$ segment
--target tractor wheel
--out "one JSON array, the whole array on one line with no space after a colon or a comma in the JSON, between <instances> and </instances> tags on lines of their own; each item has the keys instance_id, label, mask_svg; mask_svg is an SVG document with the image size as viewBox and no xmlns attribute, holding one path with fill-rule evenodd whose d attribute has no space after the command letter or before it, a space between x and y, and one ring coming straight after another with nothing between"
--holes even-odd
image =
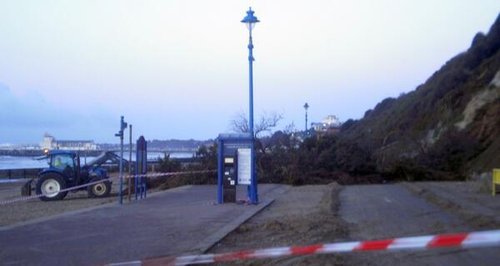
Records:
<instances>
[{"instance_id":1,"label":"tractor wheel","mask_svg":"<svg viewBox=\"0 0 500 266\"><path fill-rule=\"evenodd\" d=\"M45 195L39 198L43 201L47 201L62 200L66 196L68 192L58 192L66 188L66 183L63 178L59 175L51 173L53 174L47 174L40 177L37 182L36 187L36 194L39 195Z\"/></svg>"},{"instance_id":2,"label":"tractor wheel","mask_svg":"<svg viewBox=\"0 0 500 266\"><path fill-rule=\"evenodd\" d=\"M109 195L111 191L111 182L109 181L102 181L104 182L97 183L90 186L87 187L88 195L91 198L97 197L98 198L105 197ZM100 178L92 178L89 183L96 182L100 180Z\"/></svg>"}]
</instances>

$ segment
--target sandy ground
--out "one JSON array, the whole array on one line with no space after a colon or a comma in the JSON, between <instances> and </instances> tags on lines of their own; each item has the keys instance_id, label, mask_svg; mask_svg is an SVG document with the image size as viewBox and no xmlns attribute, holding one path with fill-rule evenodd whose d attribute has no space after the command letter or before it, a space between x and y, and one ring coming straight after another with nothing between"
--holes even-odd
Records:
<instances>
[{"instance_id":1,"label":"sandy ground","mask_svg":"<svg viewBox=\"0 0 500 266\"><path fill-rule=\"evenodd\" d=\"M88 198L88 195L86 191L69 192L63 201L56 201L44 202L38 199L33 199L26 201L22 201L5 205L0 205L0 227L10 226L24 222L31 222L67 212L76 211L105 204L112 204L118 202L118 196L119 186L117 182L113 182L111 195L104 198ZM24 183L9 183L5 184L0 184L0 202L3 201L15 199L21 197L21 188ZM123 202L127 203L126 198Z\"/></svg>"},{"instance_id":2,"label":"sandy ground","mask_svg":"<svg viewBox=\"0 0 500 266\"><path fill-rule=\"evenodd\" d=\"M343 187L338 185L291 187L286 193L278 196L272 206L255 216L211 249L208 253L216 253L263 248L360 240L369 240L396 237L413 236L462 231L489 230L500 228L498 221L500 217L500 195L494 198L482 189L480 184L472 182L450 182L444 183L425 182L421 183L404 183L395 185L361 186L353 186ZM239 262L231 264L256 265L439 265L452 263L454 265L470 265L471 261L481 261L488 265L494 265L500 258L496 247L477 250L447 250L443 251L387 253L381 252L358 254L335 255L331 254L299 257L288 257L272 260ZM365 199L358 202L352 199ZM374 192L376 187L380 192Z\"/></svg>"}]
</instances>

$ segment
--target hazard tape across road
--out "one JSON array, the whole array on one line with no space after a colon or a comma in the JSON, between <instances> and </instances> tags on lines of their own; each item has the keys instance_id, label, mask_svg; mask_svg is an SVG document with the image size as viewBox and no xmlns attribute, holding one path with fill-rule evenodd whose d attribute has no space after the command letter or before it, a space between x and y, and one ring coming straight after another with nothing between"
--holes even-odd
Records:
<instances>
[{"instance_id":1,"label":"hazard tape across road","mask_svg":"<svg viewBox=\"0 0 500 266\"><path fill-rule=\"evenodd\" d=\"M33 199L39 198L47 195L45 194L39 194L35 195L16 198L9 200L4 201L0 201L0 205L5 205L15 203L15 202L26 201ZM111 178L106 178L108 179L102 179L97 181L91 182L85 184L72 187L64 189L58 191L58 193L65 192L66 192L79 189L85 187L111 180ZM52 194L54 193L49 193Z\"/></svg>"},{"instance_id":2,"label":"hazard tape across road","mask_svg":"<svg viewBox=\"0 0 500 266\"><path fill-rule=\"evenodd\" d=\"M127 175L122 178L126 178L124 179L132 178L141 178L143 177L148 178L159 177L170 176L181 175L198 174L207 173L216 172L216 170L199 170L197 171L193 171L173 172L163 172L147 174L133 175Z\"/></svg>"},{"instance_id":3,"label":"hazard tape across road","mask_svg":"<svg viewBox=\"0 0 500 266\"><path fill-rule=\"evenodd\" d=\"M215 172L217 170L201 170L197 171L173 172L162 172L149 174L133 175L129 175L123 176L124 179L139 178L148 178L161 177L181 175L196 174ZM82 185L71 187L58 191L59 193L63 192L67 192L79 189L86 187L106 181L119 181L121 177L114 177L116 178L109 177L109 178L87 183ZM0 201L0 206L14 203L19 202L26 201L46 196L45 194L39 194L37 195L27 196L15 198L10 200Z\"/></svg>"},{"instance_id":4,"label":"hazard tape across road","mask_svg":"<svg viewBox=\"0 0 500 266\"><path fill-rule=\"evenodd\" d=\"M423 250L441 248L470 248L500 246L500 230L492 230L467 233L462 233L396 238L380 240L364 241L344 242L312 245L308 246L296 246L251 250L214 254L195 255L176 257L168 257L147 259L142 261L134 261L108 264L113 266L124 265L184 265L214 263L275 258L287 256L296 256L318 254L343 253L373 251Z\"/></svg>"}]
</instances>

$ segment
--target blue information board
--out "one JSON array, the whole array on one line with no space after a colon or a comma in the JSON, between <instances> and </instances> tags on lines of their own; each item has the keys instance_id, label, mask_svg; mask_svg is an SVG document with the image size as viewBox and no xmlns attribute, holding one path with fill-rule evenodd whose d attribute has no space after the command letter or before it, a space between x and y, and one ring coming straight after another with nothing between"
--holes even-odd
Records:
<instances>
[{"instance_id":1,"label":"blue information board","mask_svg":"<svg viewBox=\"0 0 500 266\"><path fill-rule=\"evenodd\" d=\"M258 204L258 196L256 174L256 170L253 166L255 165L254 139L252 135L243 133L241 134L220 134L217 139L218 143L218 182L217 201L220 205L224 202L232 202L232 196L229 196L230 193L235 193L235 185L247 185L247 195L251 204Z\"/></svg>"}]
</instances>

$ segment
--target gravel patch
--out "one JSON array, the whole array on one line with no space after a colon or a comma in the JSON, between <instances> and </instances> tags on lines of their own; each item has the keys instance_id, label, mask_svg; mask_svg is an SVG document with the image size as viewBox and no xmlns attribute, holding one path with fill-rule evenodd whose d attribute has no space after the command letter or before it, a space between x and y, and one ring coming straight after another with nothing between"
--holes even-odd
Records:
<instances>
[{"instance_id":1,"label":"gravel patch","mask_svg":"<svg viewBox=\"0 0 500 266\"><path fill-rule=\"evenodd\" d=\"M69 192L67 196L62 201L51 201L45 202L38 199L33 199L26 201L22 201L0 206L0 229L28 222L34 222L41 219L46 219L50 217L70 212L91 208L105 204L112 204L118 202L118 196L119 186L118 182L113 182L112 191L108 197L102 198L89 198L86 191ZM24 183L8 183L6 184L0 184L0 201L11 200L21 197L21 188ZM124 197L124 203L129 202Z\"/></svg>"}]
</instances>

